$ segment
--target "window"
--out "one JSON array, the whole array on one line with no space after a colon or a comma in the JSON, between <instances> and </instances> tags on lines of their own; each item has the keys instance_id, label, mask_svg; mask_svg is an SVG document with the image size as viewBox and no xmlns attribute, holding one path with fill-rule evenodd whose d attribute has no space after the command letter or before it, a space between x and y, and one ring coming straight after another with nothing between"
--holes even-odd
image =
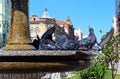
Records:
<instances>
[{"instance_id":1,"label":"window","mask_svg":"<svg viewBox=\"0 0 120 79\"><path fill-rule=\"evenodd\" d=\"M38 26L36 29L36 35L39 35L40 32Z\"/></svg>"},{"instance_id":2,"label":"window","mask_svg":"<svg viewBox=\"0 0 120 79\"><path fill-rule=\"evenodd\" d=\"M37 18L33 18L35 22L36 19Z\"/></svg>"}]
</instances>

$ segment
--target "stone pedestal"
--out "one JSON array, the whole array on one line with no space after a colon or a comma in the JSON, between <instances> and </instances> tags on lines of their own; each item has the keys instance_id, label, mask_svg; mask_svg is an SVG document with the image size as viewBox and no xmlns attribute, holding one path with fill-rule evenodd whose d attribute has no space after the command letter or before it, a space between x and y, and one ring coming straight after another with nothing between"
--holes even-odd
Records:
<instances>
[{"instance_id":1,"label":"stone pedestal","mask_svg":"<svg viewBox=\"0 0 120 79\"><path fill-rule=\"evenodd\" d=\"M29 25L28 18L29 20L28 15L28 1L30 0L11 0L12 4L12 13L11 17L12 15L11 22L11 31L9 40L5 48L3 49L6 50L31 50L35 49L31 44L31 42L29 30Z\"/></svg>"}]
</instances>

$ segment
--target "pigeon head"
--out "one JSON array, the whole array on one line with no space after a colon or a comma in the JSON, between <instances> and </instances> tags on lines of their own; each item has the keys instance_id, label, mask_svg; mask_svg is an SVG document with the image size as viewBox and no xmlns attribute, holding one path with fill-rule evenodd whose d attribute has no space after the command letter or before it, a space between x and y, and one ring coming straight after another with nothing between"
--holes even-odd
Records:
<instances>
[{"instance_id":1,"label":"pigeon head","mask_svg":"<svg viewBox=\"0 0 120 79\"><path fill-rule=\"evenodd\" d=\"M89 32L91 33L95 33L94 32L93 28L89 28Z\"/></svg>"}]
</instances>

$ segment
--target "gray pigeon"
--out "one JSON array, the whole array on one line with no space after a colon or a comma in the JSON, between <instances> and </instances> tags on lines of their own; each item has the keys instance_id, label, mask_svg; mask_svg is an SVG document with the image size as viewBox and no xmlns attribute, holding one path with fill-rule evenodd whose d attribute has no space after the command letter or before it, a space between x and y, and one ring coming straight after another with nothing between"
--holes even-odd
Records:
<instances>
[{"instance_id":1,"label":"gray pigeon","mask_svg":"<svg viewBox=\"0 0 120 79\"><path fill-rule=\"evenodd\" d=\"M79 42L79 49L85 50L89 50L92 49L92 48L95 44L97 41L96 36L95 36L93 28L89 28L89 32L90 32L87 38L81 39Z\"/></svg>"},{"instance_id":2,"label":"gray pigeon","mask_svg":"<svg viewBox=\"0 0 120 79\"><path fill-rule=\"evenodd\" d=\"M101 47L101 49L103 49L105 45L106 44L112 39L114 32L114 28L112 28L107 34L105 38L103 39L102 40L102 41L97 45Z\"/></svg>"},{"instance_id":3,"label":"gray pigeon","mask_svg":"<svg viewBox=\"0 0 120 79\"><path fill-rule=\"evenodd\" d=\"M52 35L54 32L56 27L54 26L52 27L43 34L40 41L39 49L47 50L48 49L56 49L55 43L52 39Z\"/></svg>"},{"instance_id":4,"label":"gray pigeon","mask_svg":"<svg viewBox=\"0 0 120 79\"><path fill-rule=\"evenodd\" d=\"M55 28L57 27L54 26L52 27L42 35L41 39L43 40L48 39L52 41L54 41L52 39L52 35L55 31Z\"/></svg>"},{"instance_id":5,"label":"gray pigeon","mask_svg":"<svg viewBox=\"0 0 120 79\"><path fill-rule=\"evenodd\" d=\"M105 38L101 40L101 42L97 45L99 46L95 46L94 45L93 50L98 51L102 50L104 48L105 44L107 44L112 38L114 33L114 29L112 28L107 34Z\"/></svg>"},{"instance_id":6,"label":"gray pigeon","mask_svg":"<svg viewBox=\"0 0 120 79\"><path fill-rule=\"evenodd\" d=\"M71 40L68 38L66 37L68 36L62 35L59 36L58 34L57 38L60 38L56 41L55 42L55 43L57 47L57 49L66 50L72 50L76 49L77 45L77 43L75 41Z\"/></svg>"}]
</instances>

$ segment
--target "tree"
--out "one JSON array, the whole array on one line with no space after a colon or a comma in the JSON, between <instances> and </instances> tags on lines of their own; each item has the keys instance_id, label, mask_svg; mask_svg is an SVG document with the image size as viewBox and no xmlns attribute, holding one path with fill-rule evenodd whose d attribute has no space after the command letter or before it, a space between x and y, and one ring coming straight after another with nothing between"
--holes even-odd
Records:
<instances>
[{"instance_id":1,"label":"tree","mask_svg":"<svg viewBox=\"0 0 120 79\"><path fill-rule=\"evenodd\" d=\"M117 37L113 37L111 41L107 44L106 45L103 49L103 51L101 51L105 54L106 58L105 60L109 65L110 63L111 67L112 79L116 79L115 78L117 72L118 62L119 57L118 48L118 42ZM117 66L116 68L114 67Z\"/></svg>"}]
</instances>

